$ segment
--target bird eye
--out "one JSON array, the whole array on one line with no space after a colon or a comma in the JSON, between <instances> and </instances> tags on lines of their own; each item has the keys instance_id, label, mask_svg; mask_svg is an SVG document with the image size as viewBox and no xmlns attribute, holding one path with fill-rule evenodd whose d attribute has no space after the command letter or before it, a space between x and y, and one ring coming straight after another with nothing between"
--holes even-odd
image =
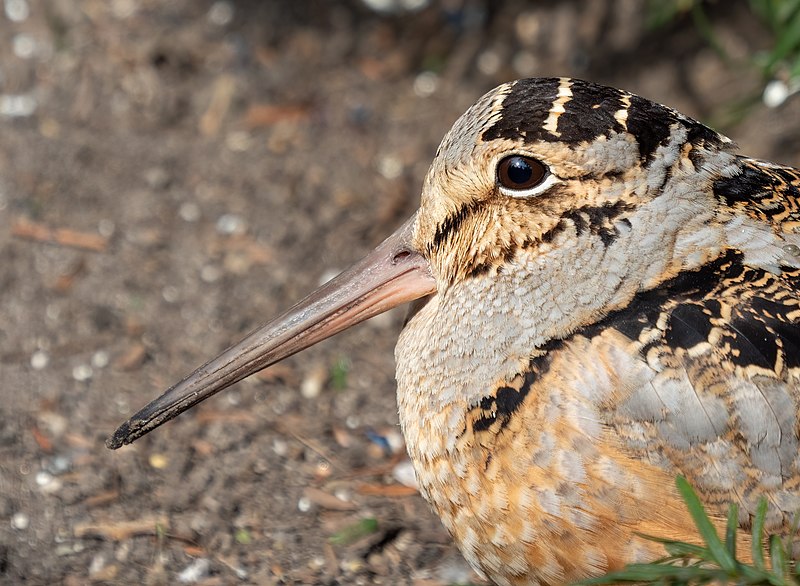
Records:
<instances>
[{"instance_id":1,"label":"bird eye","mask_svg":"<svg viewBox=\"0 0 800 586\"><path fill-rule=\"evenodd\" d=\"M539 161L530 157L519 155L512 155L501 160L497 168L497 180L502 187L512 190L527 190L540 184L547 176L547 167Z\"/></svg>"}]
</instances>

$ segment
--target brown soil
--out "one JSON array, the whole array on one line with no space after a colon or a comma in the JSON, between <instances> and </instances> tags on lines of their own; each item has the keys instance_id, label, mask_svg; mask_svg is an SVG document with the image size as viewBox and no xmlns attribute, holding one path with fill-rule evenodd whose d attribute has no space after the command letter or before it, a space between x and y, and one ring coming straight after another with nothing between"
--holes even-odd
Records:
<instances>
[{"instance_id":1,"label":"brown soil","mask_svg":"<svg viewBox=\"0 0 800 586\"><path fill-rule=\"evenodd\" d=\"M392 478L404 450L385 450L382 441L398 437L391 352L404 314L398 310L320 345L211 400L130 447L111 453L102 443L122 420L181 376L369 250L416 208L421 181L440 138L457 116L484 91L505 80L532 75L572 75L624 87L719 126L733 107L759 95L762 80L743 59L770 42L739 3L723 3L712 16L732 62L724 62L685 19L657 31L645 27L644 2L572 2L441 2L414 14L376 15L359 2L156 0L28 0L29 16L16 20L0 15L0 141L0 584L174 583L191 570L200 584L445 584L479 580L469 570L422 499ZM800 99L770 110L755 99L741 122L723 127L749 154L790 164L800 164ZM6 13L18 16L19 0L5 0Z\"/></svg>"}]
</instances>

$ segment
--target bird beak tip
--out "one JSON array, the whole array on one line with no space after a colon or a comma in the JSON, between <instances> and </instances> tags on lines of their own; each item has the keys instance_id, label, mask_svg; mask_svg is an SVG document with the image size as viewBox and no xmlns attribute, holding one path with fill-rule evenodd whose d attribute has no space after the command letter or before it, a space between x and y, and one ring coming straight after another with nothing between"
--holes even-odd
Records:
<instances>
[{"instance_id":1,"label":"bird beak tip","mask_svg":"<svg viewBox=\"0 0 800 586\"><path fill-rule=\"evenodd\" d=\"M280 316L255 331L240 342L196 370L122 424L106 442L108 449L116 449L135 440L211 395L264 368L339 332L396 306L435 293L436 285L427 260L412 245L414 216L362 260L312 293Z\"/></svg>"}]
</instances>

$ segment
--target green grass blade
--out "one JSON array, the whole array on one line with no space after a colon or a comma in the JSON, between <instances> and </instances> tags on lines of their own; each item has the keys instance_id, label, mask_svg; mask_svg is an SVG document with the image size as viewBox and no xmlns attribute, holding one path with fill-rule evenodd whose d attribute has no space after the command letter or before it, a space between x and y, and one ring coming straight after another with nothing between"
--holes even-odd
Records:
<instances>
[{"instance_id":1,"label":"green grass blade","mask_svg":"<svg viewBox=\"0 0 800 586\"><path fill-rule=\"evenodd\" d=\"M772 535L770 538L770 552L772 568L772 574L783 581L786 574L785 570L787 565L787 561L782 541L778 535Z\"/></svg>"},{"instance_id":2,"label":"green grass blade","mask_svg":"<svg viewBox=\"0 0 800 586\"><path fill-rule=\"evenodd\" d=\"M700 534L709 549L714 560L726 573L733 574L736 570L737 564L733 557L729 554L706 513L699 499L687 481L683 476L677 476L676 484Z\"/></svg>"},{"instance_id":3,"label":"green grass blade","mask_svg":"<svg viewBox=\"0 0 800 586\"><path fill-rule=\"evenodd\" d=\"M754 566L761 571L765 570L765 565L763 551L763 541L764 527L767 509L767 499L762 497L759 502L753 522L752 531L752 557Z\"/></svg>"},{"instance_id":4,"label":"green grass blade","mask_svg":"<svg viewBox=\"0 0 800 586\"><path fill-rule=\"evenodd\" d=\"M731 503L729 507L726 528L725 545L728 552L733 559L736 560L736 542L738 527L738 505L735 503Z\"/></svg>"}]
</instances>

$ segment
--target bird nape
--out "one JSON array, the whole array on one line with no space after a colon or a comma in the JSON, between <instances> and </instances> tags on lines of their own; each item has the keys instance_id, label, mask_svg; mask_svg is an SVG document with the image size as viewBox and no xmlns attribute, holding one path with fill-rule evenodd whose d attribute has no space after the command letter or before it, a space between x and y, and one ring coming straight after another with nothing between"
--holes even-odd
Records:
<instances>
[{"instance_id":1,"label":"bird nape","mask_svg":"<svg viewBox=\"0 0 800 586\"><path fill-rule=\"evenodd\" d=\"M561 584L663 556L663 548L641 534L691 541L696 531L672 479L679 473L694 487L717 527L723 527L728 503L738 504L741 543L762 496L767 498L766 530L785 535L800 504L800 173L794 169L741 156L729 139L676 111L624 91L569 78L526 79L502 85L479 99L445 135L424 182L419 211L362 261L168 390L122 425L107 443L113 448L129 443L214 393L283 358L396 305L418 299L396 346L399 418L421 490L472 566L498 584Z\"/></svg>"}]
</instances>

